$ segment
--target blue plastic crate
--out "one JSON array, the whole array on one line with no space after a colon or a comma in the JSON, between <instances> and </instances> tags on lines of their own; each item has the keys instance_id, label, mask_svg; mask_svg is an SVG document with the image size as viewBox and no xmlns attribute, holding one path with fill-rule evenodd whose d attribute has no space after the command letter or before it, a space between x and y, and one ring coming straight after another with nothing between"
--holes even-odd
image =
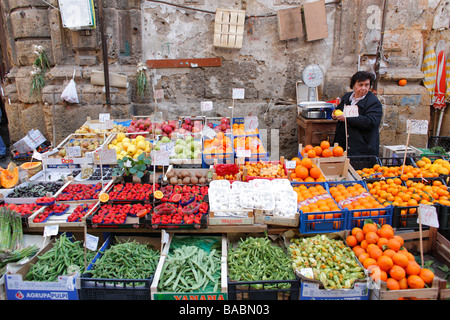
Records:
<instances>
[{"instance_id":1,"label":"blue plastic crate","mask_svg":"<svg viewBox=\"0 0 450 320\"><path fill-rule=\"evenodd\" d=\"M209 168L212 164L213 166L215 161L217 158L217 163L222 164L228 164L235 163L235 154L236 153L232 152L231 153L219 154L221 155L215 154L211 154L211 156L206 156L202 153L202 167L205 168Z\"/></svg>"}]
</instances>

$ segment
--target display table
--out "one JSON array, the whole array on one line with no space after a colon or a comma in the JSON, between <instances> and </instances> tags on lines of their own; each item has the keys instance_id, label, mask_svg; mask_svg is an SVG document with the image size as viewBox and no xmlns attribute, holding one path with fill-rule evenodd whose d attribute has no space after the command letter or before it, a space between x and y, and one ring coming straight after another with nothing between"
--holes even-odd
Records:
<instances>
[{"instance_id":1,"label":"display table","mask_svg":"<svg viewBox=\"0 0 450 320\"><path fill-rule=\"evenodd\" d=\"M304 146L309 144L312 145L320 145L321 141L327 140L331 142L334 140L335 129L337 120L320 119L307 119L300 115L298 115L296 121L298 125L298 143Z\"/></svg>"}]
</instances>

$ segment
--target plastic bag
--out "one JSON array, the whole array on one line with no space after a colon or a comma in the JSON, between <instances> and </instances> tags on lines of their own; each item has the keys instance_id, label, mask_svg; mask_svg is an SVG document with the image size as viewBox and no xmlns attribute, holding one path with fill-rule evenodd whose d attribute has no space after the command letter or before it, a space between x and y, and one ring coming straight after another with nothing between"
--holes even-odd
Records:
<instances>
[{"instance_id":1,"label":"plastic bag","mask_svg":"<svg viewBox=\"0 0 450 320\"><path fill-rule=\"evenodd\" d=\"M61 99L66 101L70 103L79 103L78 97L76 89L76 84L74 80L75 73L75 71L72 79L71 79L69 83L64 90L61 95Z\"/></svg>"}]
</instances>

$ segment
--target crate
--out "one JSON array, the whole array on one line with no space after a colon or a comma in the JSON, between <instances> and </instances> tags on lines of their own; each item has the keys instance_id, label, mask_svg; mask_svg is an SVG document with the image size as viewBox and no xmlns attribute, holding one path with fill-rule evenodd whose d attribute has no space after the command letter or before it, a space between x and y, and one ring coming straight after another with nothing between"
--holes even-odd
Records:
<instances>
[{"instance_id":1,"label":"crate","mask_svg":"<svg viewBox=\"0 0 450 320\"><path fill-rule=\"evenodd\" d=\"M367 280L356 280L352 288L350 289L334 289L332 290L323 288L319 281L302 278L300 282L301 285L300 290L300 300L369 300L369 295L370 291Z\"/></svg>"},{"instance_id":2,"label":"crate","mask_svg":"<svg viewBox=\"0 0 450 320\"><path fill-rule=\"evenodd\" d=\"M337 181L349 181L362 180L362 178L350 164L350 159L346 157L341 157L339 158L317 158L316 163L322 172L326 180L330 182Z\"/></svg>"},{"instance_id":3,"label":"crate","mask_svg":"<svg viewBox=\"0 0 450 320\"><path fill-rule=\"evenodd\" d=\"M139 229L145 227L145 218L141 218L133 216L128 215L125 220L123 224L109 223L111 224L105 223L97 223L92 221L93 218L98 211L102 205L99 201L90 211L88 215L85 216L86 226L89 228L114 229L128 229L126 228L133 229ZM120 205L119 203L115 205ZM121 203L122 205L125 203Z\"/></svg>"},{"instance_id":4,"label":"crate","mask_svg":"<svg viewBox=\"0 0 450 320\"><path fill-rule=\"evenodd\" d=\"M421 152L420 150L414 147L410 146L409 145L407 150L405 145L394 145L390 146L383 146L383 158L388 158L399 157L403 159L404 155L405 155L405 151L407 151L407 156L411 156L414 155L418 156L422 153Z\"/></svg>"},{"instance_id":5,"label":"crate","mask_svg":"<svg viewBox=\"0 0 450 320\"><path fill-rule=\"evenodd\" d=\"M381 163L382 166L391 167L399 167L403 165L404 157L382 157L378 158ZM405 165L410 165L416 167L417 167L414 162L410 156L407 156L406 158Z\"/></svg>"},{"instance_id":6,"label":"crate","mask_svg":"<svg viewBox=\"0 0 450 320\"><path fill-rule=\"evenodd\" d=\"M398 230L419 230L420 225L417 221L418 217L418 210L419 206L394 206L393 209L392 222L392 226ZM430 226L422 225L422 230L429 229ZM437 211L439 209L436 204L435 206Z\"/></svg>"},{"instance_id":7,"label":"crate","mask_svg":"<svg viewBox=\"0 0 450 320\"><path fill-rule=\"evenodd\" d=\"M224 9L218 8L215 14L214 33L214 37L213 46L223 48L227 48L229 49L234 48L238 49L242 47L243 38L244 34L245 14L245 10L228 9Z\"/></svg>"},{"instance_id":8,"label":"crate","mask_svg":"<svg viewBox=\"0 0 450 320\"><path fill-rule=\"evenodd\" d=\"M267 164L278 165L280 164L283 165L283 168L285 176L288 177L288 171L286 167L285 160L283 156L281 156L279 161L259 161L259 162ZM242 177L243 181L248 181L256 179L264 179L268 180L279 179L277 178L271 178L256 176L249 176L247 172L247 168L244 167L243 170L243 175Z\"/></svg>"},{"instance_id":9,"label":"crate","mask_svg":"<svg viewBox=\"0 0 450 320\"><path fill-rule=\"evenodd\" d=\"M446 206L441 204L437 204L437 210L439 222L439 226L438 230L441 231L446 232L450 231L450 206Z\"/></svg>"},{"instance_id":10,"label":"crate","mask_svg":"<svg viewBox=\"0 0 450 320\"><path fill-rule=\"evenodd\" d=\"M150 300L150 287L153 279L153 275L146 279L118 279L92 278L88 272L80 276L79 280L79 287L78 292L80 300ZM141 237L117 236L112 235L108 237L96 256L87 268L88 271L94 268L94 263L103 256L113 243L116 238L126 241L131 241L135 240L141 243L148 243L158 250L161 251L162 246L160 237Z\"/></svg>"},{"instance_id":11,"label":"crate","mask_svg":"<svg viewBox=\"0 0 450 320\"><path fill-rule=\"evenodd\" d=\"M183 236L170 233L169 238L165 245L150 288L151 292L151 300L227 300L227 263L226 259L228 250L226 238L224 235L220 236L213 235L209 236ZM166 261L171 249L173 248L176 239L180 239L180 241L189 241L189 239L197 239L195 238L201 239L202 238L210 241L210 244L215 243L220 243L221 247L221 273L220 286L217 292L204 292L200 291L192 292L164 292L158 291L158 286Z\"/></svg>"},{"instance_id":12,"label":"crate","mask_svg":"<svg viewBox=\"0 0 450 320\"><path fill-rule=\"evenodd\" d=\"M373 155L360 155L356 156L348 156L348 157L350 161L350 165L356 170L361 170L365 168L372 168L375 164L381 165L381 163L377 156Z\"/></svg>"},{"instance_id":13,"label":"crate","mask_svg":"<svg viewBox=\"0 0 450 320\"><path fill-rule=\"evenodd\" d=\"M370 300L398 300L402 298L409 298L424 299L437 300L439 293L439 280L436 276L430 288L414 289L388 290L387 286L385 281L380 281L376 283L371 279L369 280L371 289L370 292Z\"/></svg>"}]
</instances>

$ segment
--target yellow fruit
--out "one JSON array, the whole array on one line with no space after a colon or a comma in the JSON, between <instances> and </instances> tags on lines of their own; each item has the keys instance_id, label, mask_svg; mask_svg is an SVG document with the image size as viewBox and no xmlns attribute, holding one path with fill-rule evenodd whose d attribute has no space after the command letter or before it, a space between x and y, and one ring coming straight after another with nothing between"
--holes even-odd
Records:
<instances>
[{"instance_id":1,"label":"yellow fruit","mask_svg":"<svg viewBox=\"0 0 450 320\"><path fill-rule=\"evenodd\" d=\"M426 162L422 160L418 160L420 161L416 161L418 162L416 163L419 168L421 168L425 166Z\"/></svg>"},{"instance_id":2,"label":"yellow fruit","mask_svg":"<svg viewBox=\"0 0 450 320\"><path fill-rule=\"evenodd\" d=\"M336 117L337 116L343 115L343 111L342 111L338 109L337 110L336 109L334 113Z\"/></svg>"},{"instance_id":3,"label":"yellow fruit","mask_svg":"<svg viewBox=\"0 0 450 320\"><path fill-rule=\"evenodd\" d=\"M116 138L118 142L120 142L126 137L124 133L118 133L117 136L117 138Z\"/></svg>"},{"instance_id":4,"label":"yellow fruit","mask_svg":"<svg viewBox=\"0 0 450 320\"><path fill-rule=\"evenodd\" d=\"M114 139L111 143L111 144L116 145L119 141L116 139Z\"/></svg>"},{"instance_id":5,"label":"yellow fruit","mask_svg":"<svg viewBox=\"0 0 450 320\"><path fill-rule=\"evenodd\" d=\"M143 135L139 135L136 137L136 141L139 141L137 142L141 141L145 141L145 137L141 136Z\"/></svg>"},{"instance_id":6,"label":"yellow fruit","mask_svg":"<svg viewBox=\"0 0 450 320\"><path fill-rule=\"evenodd\" d=\"M128 150L128 148L131 144L126 142L122 144L122 149L126 151Z\"/></svg>"},{"instance_id":7,"label":"yellow fruit","mask_svg":"<svg viewBox=\"0 0 450 320\"><path fill-rule=\"evenodd\" d=\"M132 156L134 156L135 152L136 154L137 149L135 145L131 144L130 144L127 149L127 153Z\"/></svg>"},{"instance_id":8,"label":"yellow fruit","mask_svg":"<svg viewBox=\"0 0 450 320\"><path fill-rule=\"evenodd\" d=\"M422 160L426 162L427 163L431 163L431 160L430 159L426 157L422 157Z\"/></svg>"},{"instance_id":9,"label":"yellow fruit","mask_svg":"<svg viewBox=\"0 0 450 320\"><path fill-rule=\"evenodd\" d=\"M128 137L124 137L126 138L123 138L121 142L123 143L121 144L126 143L130 143L131 141Z\"/></svg>"},{"instance_id":10,"label":"yellow fruit","mask_svg":"<svg viewBox=\"0 0 450 320\"><path fill-rule=\"evenodd\" d=\"M147 144L145 143L146 142L141 140L137 142L137 147L140 149L145 149L147 146Z\"/></svg>"}]
</instances>

